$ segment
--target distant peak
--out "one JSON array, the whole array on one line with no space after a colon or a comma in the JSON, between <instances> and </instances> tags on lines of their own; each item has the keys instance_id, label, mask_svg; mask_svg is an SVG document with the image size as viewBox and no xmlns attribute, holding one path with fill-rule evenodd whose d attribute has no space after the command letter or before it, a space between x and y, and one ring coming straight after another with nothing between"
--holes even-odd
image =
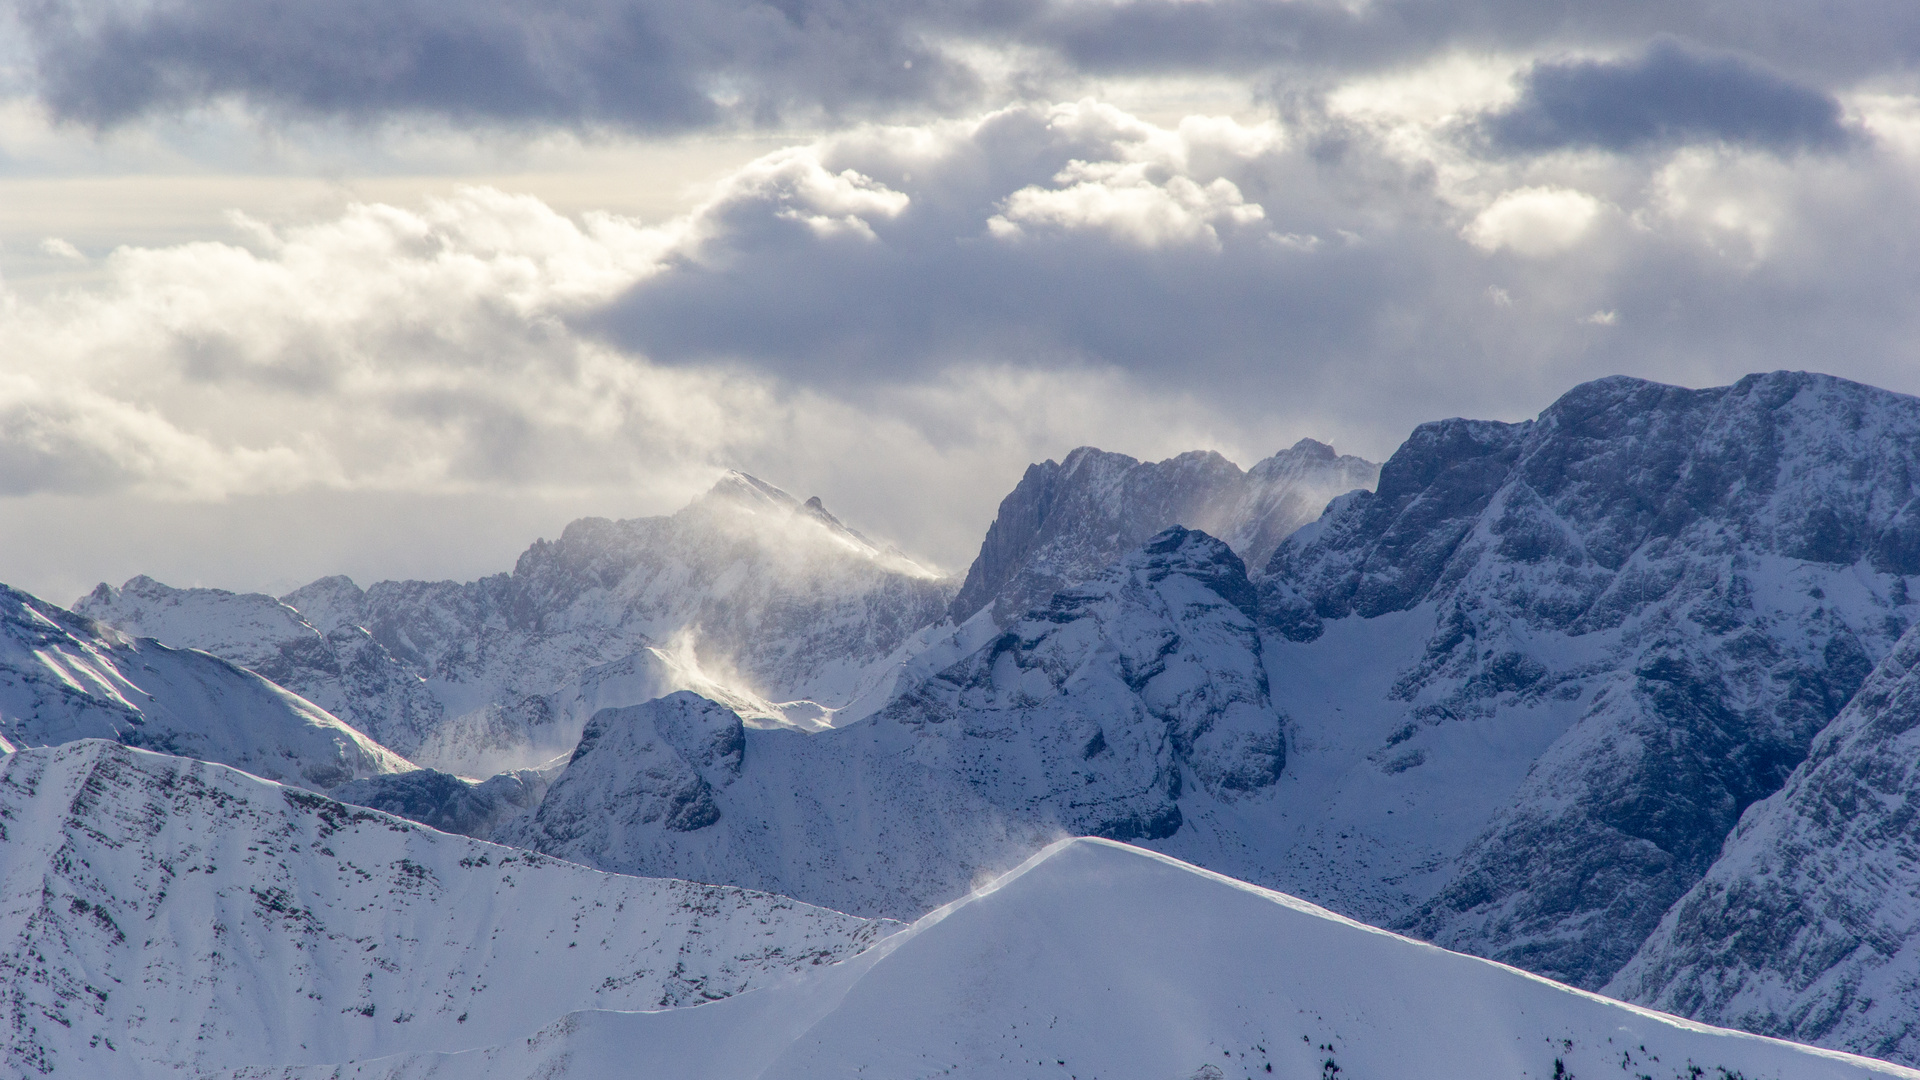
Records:
<instances>
[{"instance_id":1,"label":"distant peak","mask_svg":"<svg viewBox=\"0 0 1920 1080\"><path fill-rule=\"evenodd\" d=\"M1297 456L1309 456L1321 459L1332 460L1338 456L1334 448L1330 445L1311 438L1302 438L1289 448L1288 452Z\"/></svg>"},{"instance_id":2,"label":"distant peak","mask_svg":"<svg viewBox=\"0 0 1920 1080\"><path fill-rule=\"evenodd\" d=\"M787 492L750 474L736 470L728 470L699 501L724 501L756 508L777 508L792 511L800 507L800 501Z\"/></svg>"}]
</instances>

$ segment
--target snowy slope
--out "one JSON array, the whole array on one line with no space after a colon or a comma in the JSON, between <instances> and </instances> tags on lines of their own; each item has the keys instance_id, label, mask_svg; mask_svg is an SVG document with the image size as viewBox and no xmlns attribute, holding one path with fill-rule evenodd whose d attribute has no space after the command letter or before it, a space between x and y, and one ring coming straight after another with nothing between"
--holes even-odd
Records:
<instances>
[{"instance_id":1,"label":"snowy slope","mask_svg":"<svg viewBox=\"0 0 1920 1080\"><path fill-rule=\"evenodd\" d=\"M326 1061L415 1050L455 1050L527 1035L559 1013L582 1008L638 1009L699 1002L772 982L854 952L892 928L758 894L681 882L623 878L442 833L213 765L91 740L0 757L0 994L5 997L4 1073L106 1077L176 1075L160 1063L217 1067Z\"/></svg>"},{"instance_id":2,"label":"snowy slope","mask_svg":"<svg viewBox=\"0 0 1920 1080\"><path fill-rule=\"evenodd\" d=\"M427 765L471 776L530 766L569 748L585 718L569 703L634 704L672 689L690 689L726 700L757 721L817 729L855 697L913 634L942 618L954 584L842 524L815 499L805 503L756 478L734 472L674 516L619 521L591 518L573 522L558 540L536 542L511 572L471 582L386 581L363 590L345 577L323 578L281 598L172 588L138 577L119 590L103 586L75 606L91 616L174 645L206 649L294 688ZM638 669L622 680L608 677L619 664Z\"/></svg>"},{"instance_id":3,"label":"snowy slope","mask_svg":"<svg viewBox=\"0 0 1920 1080\"><path fill-rule=\"evenodd\" d=\"M1339 747L1345 762L1294 754L1303 777L1324 766L1343 773L1329 797L1353 812L1332 837L1387 850L1443 813L1461 827L1495 801L1483 831L1453 857L1437 846L1425 869L1402 882L1411 911L1367 910L1441 943L1594 988L1606 982L1714 859L1743 809L1777 789L1915 613L1908 582L1920 569L1920 400L1826 377L1782 372L1697 392L1620 377L1580 386L1524 425L1454 420L1422 426L1383 468L1377 492L1348 496L1278 549L1263 581L1262 616L1296 645L1268 650L1306 670L1352 663L1355 644L1393 642L1374 662L1394 675L1334 713L1293 696L1292 680L1275 676L1275 699L1295 717L1303 741ZM1392 891L1368 864L1323 841L1311 898L1345 908L1342 896ZM1369 818L1351 794L1371 788L1400 814ZM1350 739L1362 729L1375 740L1363 760Z\"/></svg>"},{"instance_id":4,"label":"snowy slope","mask_svg":"<svg viewBox=\"0 0 1920 1080\"><path fill-rule=\"evenodd\" d=\"M581 1012L562 1018L533 1037L456 1055L411 1055L337 1068L250 1071L251 1079L503 1080L653 1076L692 1080L835 1080L851 1076L1098 1079L1357 1078L1469 1080L1615 1076L1661 1080L1853 1080L1920 1075L1898 1066L1690 1024L1355 924L1301 902L1115 843L1074 839L1049 849L1019 869L872 950L794 985L747 994L700 1009L649 1013Z\"/></svg>"},{"instance_id":5,"label":"snowy slope","mask_svg":"<svg viewBox=\"0 0 1920 1080\"><path fill-rule=\"evenodd\" d=\"M104 583L74 604L72 610L133 636L154 638L172 647L204 650L253 671L321 706L375 741L411 757L440 723L444 711L418 674L392 656L364 628L349 622L332 622L324 632L290 605L261 594L239 594L217 589L176 589L140 575L116 589Z\"/></svg>"},{"instance_id":6,"label":"snowy slope","mask_svg":"<svg viewBox=\"0 0 1920 1080\"><path fill-rule=\"evenodd\" d=\"M1156 463L1086 447L1075 449L1061 461L1033 464L1003 501L949 613L957 624L988 608L1002 624L1046 604L1054 591L1090 578L1164 528L1177 523L1224 539L1251 567L1262 567L1281 539L1318 516L1331 497L1375 484L1380 466L1355 457L1337 455L1330 446L1306 439L1244 471L1217 453L1195 451Z\"/></svg>"},{"instance_id":7,"label":"snowy slope","mask_svg":"<svg viewBox=\"0 0 1920 1080\"><path fill-rule=\"evenodd\" d=\"M0 734L17 746L45 746L85 738L106 738L145 748L221 762L269 778L322 791L356 778L408 770L411 764L309 702L248 671L205 653L166 648L151 640L133 639L27 594L0 586Z\"/></svg>"},{"instance_id":8,"label":"snowy slope","mask_svg":"<svg viewBox=\"0 0 1920 1080\"><path fill-rule=\"evenodd\" d=\"M513 821L495 838L618 872L670 875L748 885L859 913L914 916L963 893L983 874L1005 871L1057 836L1091 832L1119 838L1165 838L1182 825L1182 800L1197 793L1214 805L1264 799L1285 767L1284 719L1272 706L1251 611L1255 596L1240 561L1220 541L1175 526L1103 574L943 666L907 678L893 703L862 722L818 734L746 729L730 710L684 692L641 707L601 712L533 817Z\"/></svg>"},{"instance_id":9,"label":"snowy slope","mask_svg":"<svg viewBox=\"0 0 1920 1080\"><path fill-rule=\"evenodd\" d=\"M1812 752L1780 792L1749 809L1713 867L1671 910L1631 962L1610 983L1606 992L1718 1023L1914 1063L1920 1056L1920 828L1920 629L1909 632L1842 713L1816 740Z\"/></svg>"}]
</instances>

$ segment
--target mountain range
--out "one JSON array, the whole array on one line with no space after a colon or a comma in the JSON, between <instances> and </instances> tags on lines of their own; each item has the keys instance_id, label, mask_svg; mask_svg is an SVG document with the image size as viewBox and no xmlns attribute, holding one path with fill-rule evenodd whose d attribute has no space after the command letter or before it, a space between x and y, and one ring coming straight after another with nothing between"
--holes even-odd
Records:
<instances>
[{"instance_id":1,"label":"mountain range","mask_svg":"<svg viewBox=\"0 0 1920 1080\"><path fill-rule=\"evenodd\" d=\"M1911 587L1920 571L1920 400L1824 376L1780 371L1701 391L1618 377L1576 387L1529 422L1449 420L1423 425L1380 467L1308 440L1245 471L1213 453L1146 462L1089 448L1029 468L1007 497L965 576L943 576L764 481L734 473L676 515L621 522L587 519L528 549L512 572L468 583L318 581L279 599L134 581L93 591L69 612L18 593L0 660L0 733L29 761L101 738L221 763L318 792L464 836L441 840L624 875L691 879L844 912L849 935L926 917L898 942L834 967L817 986L637 1021L595 1011L628 1006L591 1001L528 1044L353 1044L326 1057L273 1052L221 1065L364 1062L343 1075L525 1075L646 1045L738 1044L763 1075L825 1075L866 1045L924 1072L945 1052L878 1004L821 1014L819 1001L860 999L869 974L993 907L981 883L1059 879L1084 894L1123 872L1110 845L1057 845L1073 835L1127 842L1157 875L1184 862L1249 884L1231 887L1297 912L1265 888L1454 950L1698 1019L1906 1062L1920 1061L1911 1023L1920 970L1908 797L1920 646ZM1582 1009L1487 991L1531 1018L1514 1038L1568 1043L1551 1061L1515 1056L1515 1075L1590 1073L1612 1004L1552 1036L1536 1020ZM1332 1009L1371 1032L1390 1028L1360 985L1290 1007ZM1707 1051L1621 1048L1608 1067L1654 1077L1684 1054L1708 1069ZM1014 1048L982 1036L942 1069L1028 1075L996 1056ZM1814 1075L1801 1064L1725 1056L1727 1075ZM1149 926L1163 884L1158 877L1114 925ZM1063 933L1059 963L1097 969L1085 940ZM821 1037L739 1036L747 1027L818 1024ZM1279 1037L1257 1023L1214 1070ZM1184 987L1141 947L1133 975ZM1112 1037L1151 1058L1172 1036ZM1367 1064L1393 1074L1416 1052L1402 1046ZM1201 968L1248 979L1214 948ZM1208 1000L1200 1030L1240 1005ZM972 947L1006 939L986 915ZM1043 1005L997 983L990 1000ZM862 1023L899 1037L859 1044ZM936 963L913 977L961 979Z\"/></svg>"}]
</instances>

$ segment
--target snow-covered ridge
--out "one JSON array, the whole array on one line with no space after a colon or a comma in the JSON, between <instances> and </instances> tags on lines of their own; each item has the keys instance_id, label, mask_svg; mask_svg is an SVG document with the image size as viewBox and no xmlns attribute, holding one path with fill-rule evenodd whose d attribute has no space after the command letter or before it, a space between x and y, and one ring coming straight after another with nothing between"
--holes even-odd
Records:
<instances>
[{"instance_id":1,"label":"snow-covered ridge","mask_svg":"<svg viewBox=\"0 0 1920 1080\"><path fill-rule=\"evenodd\" d=\"M954 585L928 568L844 525L815 499L804 502L750 475L734 473L676 515L617 522L591 518L571 523L557 540L536 542L511 572L471 582L379 582L364 591L343 576L321 579L280 599L203 589L179 590L139 577L117 590L104 585L75 605L88 616L180 646L206 649L294 688L424 764L471 776L530 766L570 748L588 714L578 704L624 705L685 688L725 701L757 722L819 728L860 692L913 634L941 618ZM643 695L610 700L613 691Z\"/></svg>"},{"instance_id":2,"label":"snow-covered ridge","mask_svg":"<svg viewBox=\"0 0 1920 1080\"><path fill-rule=\"evenodd\" d=\"M1032 464L1002 503L949 613L957 624L988 608L1002 624L1046 603L1053 592L1093 576L1161 530L1178 524L1220 537L1253 568L1263 567L1281 539L1316 518L1331 497L1376 483L1380 466L1356 457L1338 455L1326 444L1306 439L1245 471L1215 452L1194 451L1160 462L1141 462L1128 456L1080 446L1058 462Z\"/></svg>"},{"instance_id":3,"label":"snow-covered ridge","mask_svg":"<svg viewBox=\"0 0 1920 1080\"><path fill-rule=\"evenodd\" d=\"M1083 1078L1420 1077L1426 1080L1549 1079L1616 1075L1663 1080L1855 1080L1920 1077L1899 1066L1697 1025L1560 986L1515 970L1367 928L1293 899L1117 843L1072 839L1049 848L1023 866L869 951L799 982L696 1009L652 1013L576 1012L532 1037L455 1055L408 1055L335 1067L248 1071L250 1080L421 1080L432 1075L499 1080L656 1076L693 1080L826 1080L858 1075Z\"/></svg>"},{"instance_id":4,"label":"snow-covered ridge","mask_svg":"<svg viewBox=\"0 0 1920 1080\"><path fill-rule=\"evenodd\" d=\"M417 1050L455 1050L530 1034L558 1014L580 1008L642 1009L694 1004L768 984L857 952L894 928L762 894L686 882L625 878L444 833L208 764L87 739L56 748L25 749L0 759L0 990L5 1000L4 1067L8 1075L166 1076L224 1067L331 1061Z\"/></svg>"},{"instance_id":5,"label":"snow-covered ridge","mask_svg":"<svg viewBox=\"0 0 1920 1080\"><path fill-rule=\"evenodd\" d=\"M730 710L687 693L595 716L580 747L532 817L510 822L495 838L611 870L741 883L860 913L913 916L964 893L980 875L1007 869L1058 836L1091 832L1122 838L1164 838L1181 828L1183 799L1192 793L1218 804L1267 798L1286 761L1283 719L1269 699L1250 586L1240 561L1223 542L1174 526L1104 573L938 669L906 677L891 704L860 723L813 735L747 730Z\"/></svg>"},{"instance_id":6,"label":"snow-covered ridge","mask_svg":"<svg viewBox=\"0 0 1920 1080\"><path fill-rule=\"evenodd\" d=\"M117 589L104 583L72 605L75 612L134 636L152 638L175 647L203 650L252 671L311 700L377 742L407 756L417 753L445 716L419 674L399 662L361 626L342 619L326 602L326 594L352 585L344 578L322 580L302 591L312 596L313 620L287 602L257 593L244 594L209 588L177 589L140 575Z\"/></svg>"},{"instance_id":7,"label":"snow-covered ridge","mask_svg":"<svg viewBox=\"0 0 1920 1080\"><path fill-rule=\"evenodd\" d=\"M325 791L349 780L411 769L413 765L312 703L255 674L204 652L170 649L150 639L132 638L17 590L0 586L0 735L16 746L56 745L84 738L106 738L150 749L225 763L257 775Z\"/></svg>"}]
</instances>

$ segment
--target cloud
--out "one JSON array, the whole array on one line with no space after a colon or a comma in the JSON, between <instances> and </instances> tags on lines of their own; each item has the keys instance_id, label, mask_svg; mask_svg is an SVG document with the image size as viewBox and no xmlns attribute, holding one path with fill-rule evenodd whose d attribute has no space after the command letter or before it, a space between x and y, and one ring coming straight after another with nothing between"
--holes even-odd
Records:
<instances>
[{"instance_id":1,"label":"cloud","mask_svg":"<svg viewBox=\"0 0 1920 1080\"><path fill-rule=\"evenodd\" d=\"M1501 136L1524 146L1644 138L1646 93L1664 87L1737 92L1749 100L1730 112L1713 105L1665 121L1679 129L1825 145L1832 119L1818 112L1820 88L1904 73L1920 34L1920 12L1903 0L1848 0L1818 8L1796 0L1763 0L1736 6L1694 0L1658 5L1612 0L1571 6L1509 0L1437 4L1424 0L1207 0L962 0L351 0L275 6L239 0L12 0L38 97L62 118L103 128L225 101L275 116L343 118L359 123L426 117L479 128L606 128L644 132L688 131L720 126L841 125L862 119L922 117L1088 90L1110 78L1195 77L1236 80L1279 99L1457 54L1633 53L1663 33L1697 43L1699 51L1664 46L1627 61L1553 61L1537 69L1538 111L1513 115Z\"/></svg>"},{"instance_id":2,"label":"cloud","mask_svg":"<svg viewBox=\"0 0 1920 1080\"><path fill-rule=\"evenodd\" d=\"M1375 102L1370 113L1297 112L1290 123L1192 119L1159 126L1097 101L1003 108L972 120L861 128L783 151L780 165L895 191L905 202L868 216L858 241L795 226L819 211L816 194L755 181L727 184L691 217L682 254L570 325L665 367L748 370L857 401L878 385L910 384L982 360L1045 370L1107 370L1195 396L1227 424L1314 429L1382 454L1416 421L1445 413L1524 417L1579 380L1619 372L1701 381L1730 380L1752 369L1816 366L1911 391L1913 307L1897 298L1912 276L1889 215L1916 203L1911 161L1892 143L1866 142L1857 153L1793 158L1722 143L1633 155L1485 159L1443 137L1412 138L1408 125L1431 134L1462 113L1427 109L1413 122Z\"/></svg>"},{"instance_id":3,"label":"cloud","mask_svg":"<svg viewBox=\"0 0 1920 1080\"><path fill-rule=\"evenodd\" d=\"M124 523L131 505L183 527L167 504L240 502L286 507L291 499L342 507L340 527L380 531L397 498L472 508L519 500L578 513L669 512L731 466L825 497L841 512L937 561L964 561L998 500L1028 462L1087 440L1162 456L1204 443L1244 455L1277 447L1282 434L1221 423L1205 403L1102 368L1029 368L995 357L903 374L851 395L736 366L667 365L576 331L571 322L671 267L707 258L751 257L752 228L767 221L736 218L743 200L763 208L780 242L859 250L907 204L904 194L810 154L783 150L741 168L707 212L651 227L603 214L570 219L529 198L476 187L412 208L363 203L330 220L281 229L240 219L237 241L119 249L101 260L102 282L34 297L0 293L0 495L9 514L46 515L81 533L87 520ZM66 588L73 572L37 567ZM338 545L301 540L302 550L339 551ZM455 565L471 570L470 553L450 553ZM496 555L497 536L472 541ZM499 518L526 529L519 509Z\"/></svg>"},{"instance_id":4,"label":"cloud","mask_svg":"<svg viewBox=\"0 0 1920 1080\"><path fill-rule=\"evenodd\" d=\"M1473 219L1462 234L1476 246L1488 251L1510 249L1520 254L1535 257L1557 254L1575 247L1588 232L1600 213L1600 202L1585 193L1561 188L1529 187L1504 193Z\"/></svg>"},{"instance_id":5,"label":"cloud","mask_svg":"<svg viewBox=\"0 0 1920 1080\"><path fill-rule=\"evenodd\" d=\"M1699 51L1670 38L1660 38L1636 55L1617 60L1565 60L1536 62L1524 75L1519 101L1484 118L1483 127L1494 146L1513 153L1573 148L1630 151L1652 144L1724 142L1783 151L1839 148L1850 142L1839 101L1830 94L1780 75L1737 54Z\"/></svg>"},{"instance_id":6,"label":"cloud","mask_svg":"<svg viewBox=\"0 0 1920 1080\"><path fill-rule=\"evenodd\" d=\"M1375 93L1367 110L1297 109L1286 120L1195 117L1159 124L1097 99L1015 106L958 119L855 127L781 148L732 171L685 215L650 224L607 214L564 216L537 199L477 187L408 207L365 202L324 220L289 226L241 220L229 240L118 249L88 262L90 277L33 293L0 293L0 496L50 500L499 499L616 513L668 511L729 466L826 498L839 513L940 563L963 562L1022 466L1085 442L1146 456L1213 446L1246 464L1307 434L1382 457L1418 422L1450 414L1523 418L1582 379L1622 372L1703 385L1778 366L1821 369L1910 392L1920 390L1918 273L1899 222L1920 216L1916 161L1898 118L1920 113L1920 101L1882 99L1855 153L1791 156L1722 142L1636 154L1482 157L1435 132L1460 108L1405 110Z\"/></svg>"},{"instance_id":7,"label":"cloud","mask_svg":"<svg viewBox=\"0 0 1920 1080\"><path fill-rule=\"evenodd\" d=\"M436 116L462 123L608 126L643 131L685 130L730 121L830 115L953 99L972 90L972 75L923 41L921 30L941 23L923 5L835 0L807 0L779 5L741 0L342 0L313 4L262 5L244 0L197 0L128 4L103 0L48 0L17 5L33 38L42 97L59 117L110 127L146 115L234 97L280 113L377 121L392 116Z\"/></svg>"}]
</instances>

